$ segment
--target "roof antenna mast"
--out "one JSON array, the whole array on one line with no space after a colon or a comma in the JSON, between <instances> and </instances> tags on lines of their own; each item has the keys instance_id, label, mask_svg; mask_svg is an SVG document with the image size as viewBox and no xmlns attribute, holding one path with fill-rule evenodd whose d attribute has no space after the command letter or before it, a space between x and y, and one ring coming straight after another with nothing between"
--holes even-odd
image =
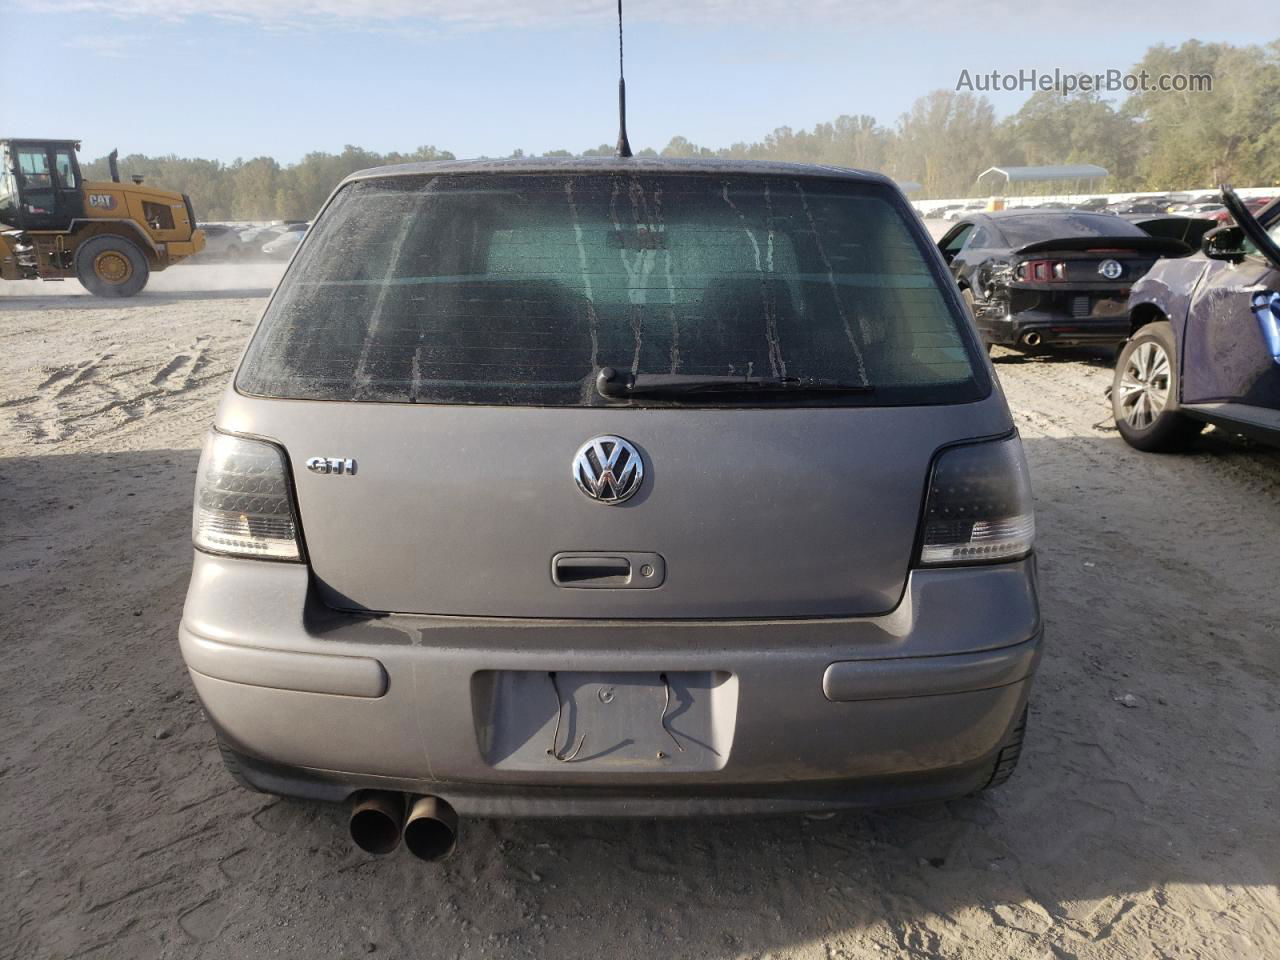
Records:
<instances>
[{"instance_id":1,"label":"roof antenna mast","mask_svg":"<svg viewBox=\"0 0 1280 960\"><path fill-rule=\"evenodd\" d=\"M632 156L632 151L629 143L626 126L626 94L623 67L623 23L622 0L618 0L619 63L619 132L616 150L617 157L627 158Z\"/></svg>"}]
</instances>

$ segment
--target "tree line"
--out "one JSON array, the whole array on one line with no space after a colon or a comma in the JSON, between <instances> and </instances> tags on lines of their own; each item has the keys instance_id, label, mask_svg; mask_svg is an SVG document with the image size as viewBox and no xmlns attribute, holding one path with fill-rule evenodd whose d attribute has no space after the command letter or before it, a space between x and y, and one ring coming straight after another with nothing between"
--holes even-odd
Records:
<instances>
[{"instance_id":1,"label":"tree line","mask_svg":"<svg viewBox=\"0 0 1280 960\"><path fill-rule=\"evenodd\" d=\"M803 131L782 126L758 141L713 148L676 135L664 148L638 150L640 156L709 157L819 163L882 171L897 180L921 185L915 199L976 195L978 174L991 166L1089 163L1104 166L1111 176L1095 187L1102 192L1211 188L1222 182L1254 186L1280 185L1280 39L1260 47L1191 41L1176 47L1161 45L1150 48L1131 72L1152 75L1211 74L1212 92L1137 92L1116 103L1095 92L1034 92L1016 113L999 120L989 99L968 91L936 90L921 97L891 127L868 115L845 115ZM314 152L287 166L267 156L228 162L183 157L130 155L119 160L122 175L142 174L148 182L189 194L201 220L311 218L340 180L355 170L386 164L455 158L451 152L426 145L410 153L379 154L348 145L340 154ZM555 150L542 156L611 155L614 147L604 144L583 151ZM85 176L106 179L106 157L86 165ZM1017 188L1060 193L1065 185L1049 183Z\"/></svg>"}]
</instances>

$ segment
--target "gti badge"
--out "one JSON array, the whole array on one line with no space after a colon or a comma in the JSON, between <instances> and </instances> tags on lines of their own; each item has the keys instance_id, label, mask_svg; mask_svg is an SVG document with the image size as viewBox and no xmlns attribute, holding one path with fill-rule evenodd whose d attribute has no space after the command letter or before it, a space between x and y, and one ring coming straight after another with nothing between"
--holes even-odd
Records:
<instances>
[{"instance_id":1,"label":"gti badge","mask_svg":"<svg viewBox=\"0 0 1280 960\"><path fill-rule=\"evenodd\" d=\"M337 458L311 457L306 462L307 469L313 472L324 475L340 475L345 474L352 475L356 474L356 461L351 458Z\"/></svg>"},{"instance_id":2,"label":"gti badge","mask_svg":"<svg viewBox=\"0 0 1280 960\"><path fill-rule=\"evenodd\" d=\"M1106 259L1101 262L1098 267L1098 273L1110 280L1117 280L1123 275L1124 269L1121 263L1114 259Z\"/></svg>"},{"instance_id":3,"label":"gti badge","mask_svg":"<svg viewBox=\"0 0 1280 960\"><path fill-rule=\"evenodd\" d=\"M588 440L576 453L572 467L574 479L579 489L587 496L599 502L611 505L621 504L636 493L643 480L644 467L642 457L634 445L621 437L606 435Z\"/></svg>"}]
</instances>

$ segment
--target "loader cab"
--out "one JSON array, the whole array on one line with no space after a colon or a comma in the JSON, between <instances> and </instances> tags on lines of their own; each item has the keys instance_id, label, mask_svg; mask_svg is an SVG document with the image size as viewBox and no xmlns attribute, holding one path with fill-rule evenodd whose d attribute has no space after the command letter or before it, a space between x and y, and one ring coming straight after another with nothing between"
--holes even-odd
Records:
<instances>
[{"instance_id":1,"label":"loader cab","mask_svg":"<svg viewBox=\"0 0 1280 960\"><path fill-rule=\"evenodd\" d=\"M77 157L78 143L74 141L0 140L0 160L4 166L0 174L0 222L26 230L68 230L74 220L84 216L84 204L81 175Z\"/></svg>"}]
</instances>

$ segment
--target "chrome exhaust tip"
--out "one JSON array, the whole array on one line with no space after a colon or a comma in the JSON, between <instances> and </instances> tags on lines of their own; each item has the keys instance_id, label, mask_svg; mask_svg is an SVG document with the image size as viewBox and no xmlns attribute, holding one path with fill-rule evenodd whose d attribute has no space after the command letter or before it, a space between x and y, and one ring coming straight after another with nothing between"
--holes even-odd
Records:
<instances>
[{"instance_id":1,"label":"chrome exhaust tip","mask_svg":"<svg viewBox=\"0 0 1280 960\"><path fill-rule=\"evenodd\" d=\"M349 829L352 840L361 850L374 855L383 856L394 852L400 844L405 816L405 804L403 794L385 791L361 791L353 797L350 810Z\"/></svg>"},{"instance_id":2,"label":"chrome exhaust tip","mask_svg":"<svg viewBox=\"0 0 1280 960\"><path fill-rule=\"evenodd\" d=\"M458 829L458 816L447 802L437 797L421 796L412 801L403 831L403 837L406 848L415 856L425 861L435 861L449 856L456 848Z\"/></svg>"},{"instance_id":3,"label":"chrome exhaust tip","mask_svg":"<svg viewBox=\"0 0 1280 960\"><path fill-rule=\"evenodd\" d=\"M1034 330L1023 335L1022 340L1023 345L1029 347L1035 347L1041 344L1042 340L1042 335Z\"/></svg>"}]
</instances>

